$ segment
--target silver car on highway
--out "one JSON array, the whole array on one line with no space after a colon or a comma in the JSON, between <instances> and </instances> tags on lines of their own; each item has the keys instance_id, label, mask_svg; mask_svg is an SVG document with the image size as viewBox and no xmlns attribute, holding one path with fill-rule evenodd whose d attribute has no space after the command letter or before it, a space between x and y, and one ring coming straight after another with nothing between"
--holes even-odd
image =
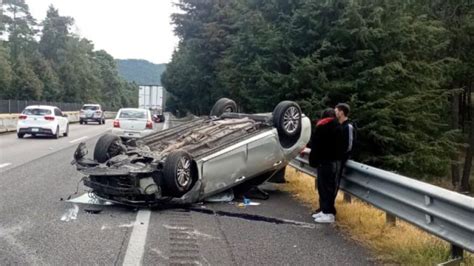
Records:
<instances>
[{"instance_id":1,"label":"silver car on highway","mask_svg":"<svg viewBox=\"0 0 474 266\"><path fill-rule=\"evenodd\" d=\"M143 138L125 141L113 134L106 134L99 138L94 149L93 159L85 159L87 152L84 142L79 145L74 155L74 162L78 171L86 175L83 183L97 196L111 201L132 205L141 204L154 205L167 202L178 203L188 203L197 202L228 189L252 185L259 185L275 175L284 175L286 165L304 149L310 138L311 130L310 120L303 114L298 104L291 101L283 101L276 106L272 113L256 114L236 113L237 107L236 102L222 97L214 106L209 117L198 118L169 129L153 133Z\"/></svg>"},{"instance_id":2,"label":"silver car on highway","mask_svg":"<svg viewBox=\"0 0 474 266\"><path fill-rule=\"evenodd\" d=\"M134 108L123 108L119 110L113 123L112 133L123 138L138 138L143 137L152 133L154 129L154 124L150 111L146 109Z\"/></svg>"}]
</instances>

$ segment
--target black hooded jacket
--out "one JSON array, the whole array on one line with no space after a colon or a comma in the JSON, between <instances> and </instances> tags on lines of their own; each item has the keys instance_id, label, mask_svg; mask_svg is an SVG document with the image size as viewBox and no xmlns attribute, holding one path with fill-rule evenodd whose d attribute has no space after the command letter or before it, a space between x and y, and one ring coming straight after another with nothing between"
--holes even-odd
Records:
<instances>
[{"instance_id":1,"label":"black hooded jacket","mask_svg":"<svg viewBox=\"0 0 474 266\"><path fill-rule=\"evenodd\" d=\"M318 121L316 128L312 135L311 140L310 146L311 150L309 157L309 162L312 167L318 167L322 162L326 161L330 161L341 160L343 156L342 135L342 128L336 118L330 118L325 118Z\"/></svg>"}]
</instances>

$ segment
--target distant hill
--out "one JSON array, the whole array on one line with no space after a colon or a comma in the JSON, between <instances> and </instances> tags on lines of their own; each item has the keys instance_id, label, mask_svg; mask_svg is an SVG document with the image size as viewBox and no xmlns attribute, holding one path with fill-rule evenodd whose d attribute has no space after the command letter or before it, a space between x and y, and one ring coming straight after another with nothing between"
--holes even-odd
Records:
<instances>
[{"instance_id":1,"label":"distant hill","mask_svg":"<svg viewBox=\"0 0 474 266\"><path fill-rule=\"evenodd\" d=\"M119 75L128 81L133 81L140 85L161 85L161 75L166 68L166 64L155 64L145 60L137 59L116 59Z\"/></svg>"}]
</instances>

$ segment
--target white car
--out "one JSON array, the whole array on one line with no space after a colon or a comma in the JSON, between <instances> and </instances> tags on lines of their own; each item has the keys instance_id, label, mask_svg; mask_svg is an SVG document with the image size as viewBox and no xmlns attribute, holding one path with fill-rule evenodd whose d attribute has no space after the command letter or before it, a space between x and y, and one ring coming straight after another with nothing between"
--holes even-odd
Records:
<instances>
[{"instance_id":1,"label":"white car","mask_svg":"<svg viewBox=\"0 0 474 266\"><path fill-rule=\"evenodd\" d=\"M118 111L116 118L113 123L112 133L119 136L123 138L138 138L143 137L153 132L154 132L154 123L153 123L150 111L146 109L132 108L123 108Z\"/></svg>"},{"instance_id":2,"label":"white car","mask_svg":"<svg viewBox=\"0 0 474 266\"><path fill-rule=\"evenodd\" d=\"M67 137L69 133L69 123L67 115L63 114L61 110L57 107L54 106L38 105L26 107L21 114L18 119L17 128L17 134L18 138L23 138L25 134L30 134L34 137L37 135L51 135L58 139L61 133L63 136Z\"/></svg>"}]
</instances>

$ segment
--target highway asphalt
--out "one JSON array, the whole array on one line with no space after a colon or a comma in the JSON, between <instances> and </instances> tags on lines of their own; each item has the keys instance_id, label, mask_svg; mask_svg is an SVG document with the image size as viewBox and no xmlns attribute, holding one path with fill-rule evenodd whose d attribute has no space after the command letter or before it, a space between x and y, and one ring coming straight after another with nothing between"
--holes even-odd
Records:
<instances>
[{"instance_id":1,"label":"highway asphalt","mask_svg":"<svg viewBox=\"0 0 474 266\"><path fill-rule=\"evenodd\" d=\"M74 198L87 190L79 183L82 176L70 163L76 146L82 141L86 142L91 157L96 138L111 128L110 122L105 125L71 125L70 136L58 140L46 138L30 139L17 139L15 134L0 135L0 165L10 164L0 169L0 265L19 264L23 265L42 264L67 265L72 264L136 265L140 263L147 265L365 265L375 263L370 254L358 244L342 234L332 225L318 225L313 223L309 210L297 202L289 195L276 189L270 183L264 186L271 196L269 200L253 200L261 204L257 206L238 207L239 202L213 203L204 203L168 209L137 209L115 205L101 208L100 213L89 213L87 205L73 204L65 201L72 193ZM74 193L78 186L78 194Z\"/></svg>"}]
</instances>

